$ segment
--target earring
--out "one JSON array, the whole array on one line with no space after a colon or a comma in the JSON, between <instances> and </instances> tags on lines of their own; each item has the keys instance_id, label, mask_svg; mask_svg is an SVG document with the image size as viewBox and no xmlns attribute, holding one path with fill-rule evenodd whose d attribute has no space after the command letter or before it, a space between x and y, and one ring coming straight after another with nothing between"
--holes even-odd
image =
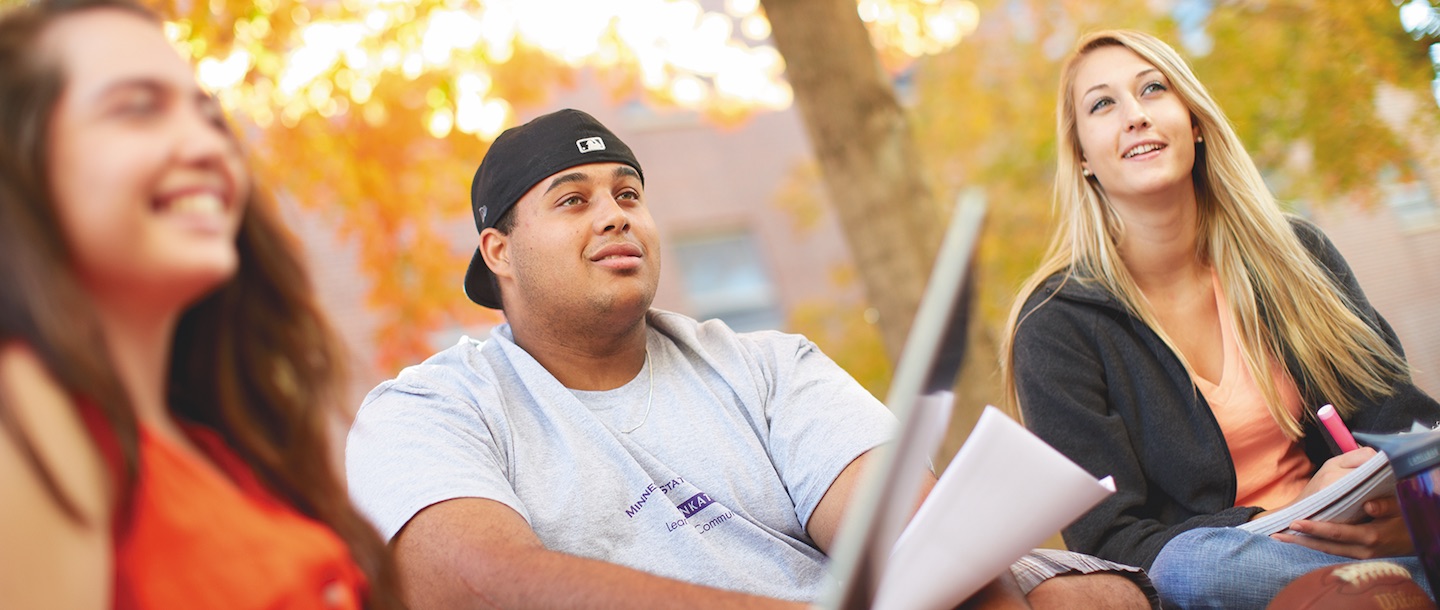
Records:
<instances>
[{"instance_id":1,"label":"earring","mask_svg":"<svg viewBox=\"0 0 1440 610\"><path fill-rule=\"evenodd\" d=\"M1195 140L1196 143L1203 143L1204 141L1203 136L1197 136Z\"/></svg>"},{"instance_id":2,"label":"earring","mask_svg":"<svg viewBox=\"0 0 1440 610\"><path fill-rule=\"evenodd\" d=\"M1091 171L1087 168L1082 168L1082 175L1088 178L1092 176L1092 175Z\"/></svg>"}]
</instances>

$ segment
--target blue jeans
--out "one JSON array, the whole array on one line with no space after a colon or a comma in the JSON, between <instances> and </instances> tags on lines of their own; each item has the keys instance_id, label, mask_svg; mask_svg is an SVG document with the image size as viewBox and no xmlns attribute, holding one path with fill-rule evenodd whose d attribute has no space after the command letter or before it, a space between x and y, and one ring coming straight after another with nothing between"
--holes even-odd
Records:
<instances>
[{"instance_id":1,"label":"blue jeans","mask_svg":"<svg viewBox=\"0 0 1440 610\"><path fill-rule=\"evenodd\" d=\"M1263 609L1280 590L1296 578L1317 568L1357 560L1329 554L1233 528L1201 528L1182 533L1165 545L1148 573L1166 607L1183 608ZM1417 556L1384 559L1405 567L1428 594L1434 597Z\"/></svg>"}]
</instances>

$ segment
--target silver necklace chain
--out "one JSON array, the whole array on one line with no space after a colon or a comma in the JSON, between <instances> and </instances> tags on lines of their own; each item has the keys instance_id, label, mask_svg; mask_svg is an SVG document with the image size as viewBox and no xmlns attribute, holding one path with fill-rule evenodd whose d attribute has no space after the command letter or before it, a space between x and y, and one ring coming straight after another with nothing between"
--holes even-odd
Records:
<instances>
[{"instance_id":1,"label":"silver necklace chain","mask_svg":"<svg viewBox=\"0 0 1440 610\"><path fill-rule=\"evenodd\" d=\"M645 410L639 422L628 429L619 430L622 434L628 434L636 430L644 424L648 418L653 402L654 378L654 372L651 366L650 357L647 346L645 353L645 367L648 371L649 381L649 386Z\"/></svg>"}]
</instances>

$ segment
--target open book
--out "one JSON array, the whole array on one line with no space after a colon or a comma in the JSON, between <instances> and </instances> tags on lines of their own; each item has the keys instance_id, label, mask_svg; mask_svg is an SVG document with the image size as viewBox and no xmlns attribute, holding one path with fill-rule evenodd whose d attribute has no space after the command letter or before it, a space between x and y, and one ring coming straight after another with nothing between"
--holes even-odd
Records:
<instances>
[{"instance_id":1,"label":"open book","mask_svg":"<svg viewBox=\"0 0 1440 610\"><path fill-rule=\"evenodd\" d=\"M1099 481L993 406L986 407L976 426L935 487L897 541L885 567L874 606L875 610L941 610L953 608L1006 570L1014 562L1115 491L1109 476Z\"/></svg>"},{"instance_id":2,"label":"open book","mask_svg":"<svg viewBox=\"0 0 1440 610\"><path fill-rule=\"evenodd\" d=\"M1299 533L1289 529L1290 523L1301 519L1322 521L1347 522L1359 521L1364 516L1363 505L1369 500L1395 493L1395 478L1388 459L1383 452L1377 452L1373 457L1340 479L1319 491L1282 509L1269 512L1263 517L1239 526L1242 530L1267 536L1278 532L1292 534Z\"/></svg>"}]
</instances>

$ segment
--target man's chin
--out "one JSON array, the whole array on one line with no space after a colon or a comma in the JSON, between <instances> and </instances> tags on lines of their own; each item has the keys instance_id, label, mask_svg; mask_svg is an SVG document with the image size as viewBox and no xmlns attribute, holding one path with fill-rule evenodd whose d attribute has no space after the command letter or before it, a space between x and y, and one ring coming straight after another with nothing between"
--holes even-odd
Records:
<instances>
[{"instance_id":1,"label":"man's chin","mask_svg":"<svg viewBox=\"0 0 1440 610\"><path fill-rule=\"evenodd\" d=\"M596 309L607 315L621 317L642 317L649 310L654 298L654 291L620 290L598 297L595 301Z\"/></svg>"}]
</instances>

